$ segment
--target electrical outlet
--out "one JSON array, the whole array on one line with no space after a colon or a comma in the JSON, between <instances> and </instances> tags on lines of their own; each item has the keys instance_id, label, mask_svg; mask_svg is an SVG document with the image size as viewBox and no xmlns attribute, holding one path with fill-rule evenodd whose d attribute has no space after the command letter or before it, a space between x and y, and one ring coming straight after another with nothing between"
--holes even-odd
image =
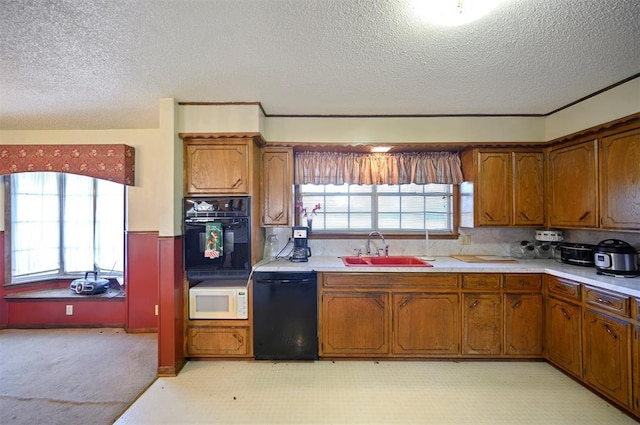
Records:
<instances>
[{"instance_id":1,"label":"electrical outlet","mask_svg":"<svg viewBox=\"0 0 640 425\"><path fill-rule=\"evenodd\" d=\"M155 305L155 315L158 316L159 308L158 310L158 305Z\"/></svg>"},{"instance_id":2,"label":"electrical outlet","mask_svg":"<svg viewBox=\"0 0 640 425\"><path fill-rule=\"evenodd\" d=\"M460 241L461 245L470 245L471 243L471 239L469 235L460 235Z\"/></svg>"},{"instance_id":3,"label":"electrical outlet","mask_svg":"<svg viewBox=\"0 0 640 425\"><path fill-rule=\"evenodd\" d=\"M66 305L66 315L70 315L69 316L73 315L73 305Z\"/></svg>"}]
</instances>

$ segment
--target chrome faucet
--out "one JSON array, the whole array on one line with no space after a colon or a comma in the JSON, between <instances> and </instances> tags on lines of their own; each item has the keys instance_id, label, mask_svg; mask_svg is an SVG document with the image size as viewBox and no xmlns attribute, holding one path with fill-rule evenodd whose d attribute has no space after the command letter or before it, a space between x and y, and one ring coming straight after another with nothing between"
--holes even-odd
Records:
<instances>
[{"instance_id":1,"label":"chrome faucet","mask_svg":"<svg viewBox=\"0 0 640 425\"><path fill-rule=\"evenodd\" d=\"M372 236L377 234L381 239L384 246L383 251L384 249L384 256L388 256L389 254L389 249L388 245L387 245L383 235L378 231L373 231L369 233L366 245L366 249L367 255L371 255L370 244L371 238ZM377 249L376 251L376 255L380 255L380 254Z\"/></svg>"}]
</instances>

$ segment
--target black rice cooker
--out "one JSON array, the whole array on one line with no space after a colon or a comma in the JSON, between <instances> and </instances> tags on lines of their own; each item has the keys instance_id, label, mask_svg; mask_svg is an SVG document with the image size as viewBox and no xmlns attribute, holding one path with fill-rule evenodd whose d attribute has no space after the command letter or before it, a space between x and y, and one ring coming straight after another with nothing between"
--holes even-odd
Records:
<instances>
[{"instance_id":1,"label":"black rice cooker","mask_svg":"<svg viewBox=\"0 0 640 425\"><path fill-rule=\"evenodd\" d=\"M602 241L596 245L594 252L594 262L598 273L608 275L630 277L640 276L640 258L637 250L626 242L616 239L608 239Z\"/></svg>"}]
</instances>

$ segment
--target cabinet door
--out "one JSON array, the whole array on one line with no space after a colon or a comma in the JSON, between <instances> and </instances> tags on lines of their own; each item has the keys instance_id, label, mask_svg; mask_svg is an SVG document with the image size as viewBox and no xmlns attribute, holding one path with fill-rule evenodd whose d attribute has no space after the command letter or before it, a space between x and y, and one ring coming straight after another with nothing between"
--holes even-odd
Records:
<instances>
[{"instance_id":1,"label":"cabinet door","mask_svg":"<svg viewBox=\"0 0 640 425\"><path fill-rule=\"evenodd\" d=\"M516 226L540 226L545 224L544 204L544 156L542 152L534 153L527 153L515 152L512 159L513 169L513 217L512 224Z\"/></svg>"},{"instance_id":2,"label":"cabinet door","mask_svg":"<svg viewBox=\"0 0 640 425\"><path fill-rule=\"evenodd\" d=\"M633 359L632 365L633 375L634 375L632 381L633 409L637 416L640 416L640 325L637 325L634 330L633 345L633 353L632 351Z\"/></svg>"},{"instance_id":3,"label":"cabinet door","mask_svg":"<svg viewBox=\"0 0 640 425\"><path fill-rule=\"evenodd\" d=\"M563 302L554 298L549 298L547 303L546 316L546 343L547 359L568 372L578 377L582 378L582 361L581 310L579 306Z\"/></svg>"},{"instance_id":4,"label":"cabinet door","mask_svg":"<svg viewBox=\"0 0 640 425\"><path fill-rule=\"evenodd\" d=\"M292 151L289 149L275 149L265 148L262 157L262 164L263 170L262 174L263 208L261 216L262 220L262 226L293 226L291 207L292 189Z\"/></svg>"},{"instance_id":5,"label":"cabinet door","mask_svg":"<svg viewBox=\"0 0 640 425\"><path fill-rule=\"evenodd\" d=\"M501 294L470 294L464 293L462 306L463 321L462 355L497 355L501 353L502 330L502 319Z\"/></svg>"},{"instance_id":6,"label":"cabinet door","mask_svg":"<svg viewBox=\"0 0 640 425\"><path fill-rule=\"evenodd\" d=\"M246 356L250 355L249 327L243 327L189 326L187 330L187 355L198 356Z\"/></svg>"},{"instance_id":7,"label":"cabinet door","mask_svg":"<svg viewBox=\"0 0 640 425\"><path fill-rule=\"evenodd\" d=\"M589 141L572 146L551 150L549 156L549 218L550 226L591 228L598 226L597 176L595 141Z\"/></svg>"},{"instance_id":8,"label":"cabinet door","mask_svg":"<svg viewBox=\"0 0 640 425\"><path fill-rule=\"evenodd\" d=\"M630 131L603 138L600 147L600 197L602 209L602 224L603 228L633 230L640 230L640 129Z\"/></svg>"},{"instance_id":9,"label":"cabinet door","mask_svg":"<svg viewBox=\"0 0 640 425\"><path fill-rule=\"evenodd\" d=\"M246 141L236 143L225 141L225 144L203 144L195 143L186 145L185 156L186 190L187 194L248 194L250 189L249 180L249 147Z\"/></svg>"},{"instance_id":10,"label":"cabinet door","mask_svg":"<svg viewBox=\"0 0 640 425\"><path fill-rule=\"evenodd\" d=\"M585 380L603 393L623 405L629 407L631 406L631 388L630 335L631 325L587 309L585 313Z\"/></svg>"},{"instance_id":11,"label":"cabinet door","mask_svg":"<svg viewBox=\"0 0 640 425\"><path fill-rule=\"evenodd\" d=\"M353 292L325 292L322 296L321 345L321 355L330 356L376 356L390 354L390 317L389 294L385 292Z\"/></svg>"},{"instance_id":12,"label":"cabinet door","mask_svg":"<svg viewBox=\"0 0 640 425\"><path fill-rule=\"evenodd\" d=\"M406 294L393 294L393 317L394 329L393 353L405 355L454 355L459 354L460 340L460 311L458 294L438 294L406 293Z\"/></svg>"},{"instance_id":13,"label":"cabinet door","mask_svg":"<svg viewBox=\"0 0 640 425\"><path fill-rule=\"evenodd\" d=\"M488 226L509 225L510 221L512 200L511 195L511 176L510 157L509 153L504 152L479 152L477 160L478 162L477 177L476 202L477 208L476 215L478 226Z\"/></svg>"},{"instance_id":14,"label":"cabinet door","mask_svg":"<svg viewBox=\"0 0 640 425\"><path fill-rule=\"evenodd\" d=\"M543 348L543 307L541 294L505 294L505 301L504 310L505 316L505 355L541 356Z\"/></svg>"}]
</instances>

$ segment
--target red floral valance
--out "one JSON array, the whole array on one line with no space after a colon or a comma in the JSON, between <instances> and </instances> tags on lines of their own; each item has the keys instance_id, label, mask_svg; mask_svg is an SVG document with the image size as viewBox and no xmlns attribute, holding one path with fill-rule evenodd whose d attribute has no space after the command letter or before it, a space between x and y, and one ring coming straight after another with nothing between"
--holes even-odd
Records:
<instances>
[{"instance_id":1,"label":"red floral valance","mask_svg":"<svg viewBox=\"0 0 640 425\"><path fill-rule=\"evenodd\" d=\"M111 181L132 186L135 182L135 151L133 147L122 144L75 144L71 145L0 145L0 175L24 172L49 171L77 174Z\"/></svg>"}]
</instances>

